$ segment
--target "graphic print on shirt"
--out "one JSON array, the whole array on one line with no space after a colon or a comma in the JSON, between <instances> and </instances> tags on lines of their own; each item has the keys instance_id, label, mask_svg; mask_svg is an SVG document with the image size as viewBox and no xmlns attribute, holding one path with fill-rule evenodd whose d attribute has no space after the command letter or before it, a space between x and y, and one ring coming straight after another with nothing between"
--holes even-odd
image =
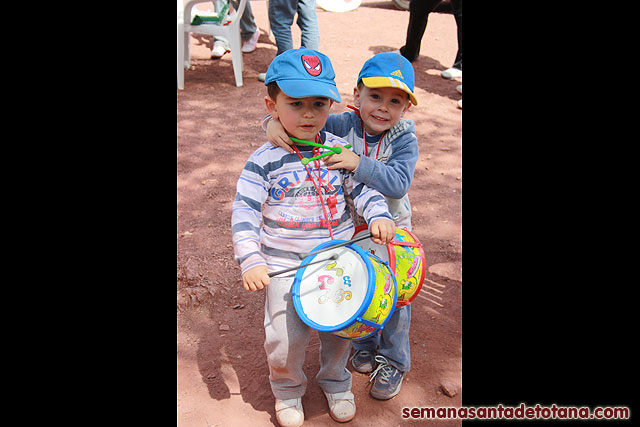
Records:
<instances>
[{"instance_id":1,"label":"graphic print on shirt","mask_svg":"<svg viewBox=\"0 0 640 427\"><path fill-rule=\"evenodd\" d=\"M296 206L302 208L306 210L312 210L319 206L319 199L317 196L317 190L313 186L309 187L304 187L297 190L296 191L293 196L296 201Z\"/></svg>"},{"instance_id":2,"label":"graphic print on shirt","mask_svg":"<svg viewBox=\"0 0 640 427\"><path fill-rule=\"evenodd\" d=\"M321 187L324 188L323 195L328 195L336 193L341 194L341 186L336 188L333 184L340 182L337 174L330 178L328 176L330 170L321 168L319 179L317 175L312 179L306 170L294 170L285 174L271 189L271 197L277 200L282 200L286 197L293 197L300 189L301 182L305 189L309 185L315 192L313 193L317 195L317 191L315 191L314 182ZM313 170L312 173L316 174L318 170Z\"/></svg>"},{"instance_id":3,"label":"graphic print on shirt","mask_svg":"<svg viewBox=\"0 0 640 427\"><path fill-rule=\"evenodd\" d=\"M291 201L292 206L287 213L281 212L278 221L279 226L287 228L300 228L304 229L327 228L328 224L323 214L316 186L319 185L322 189L322 197L326 210L328 214L327 199L332 197L341 196L343 192L341 183L338 187L334 185L341 182L339 174L329 174L329 170L321 168L318 178L317 170L312 170L313 180L306 170L294 170L282 175L271 190L271 198L280 201L286 198ZM340 218L334 216L331 221L331 226L336 228L340 223Z\"/></svg>"}]
</instances>

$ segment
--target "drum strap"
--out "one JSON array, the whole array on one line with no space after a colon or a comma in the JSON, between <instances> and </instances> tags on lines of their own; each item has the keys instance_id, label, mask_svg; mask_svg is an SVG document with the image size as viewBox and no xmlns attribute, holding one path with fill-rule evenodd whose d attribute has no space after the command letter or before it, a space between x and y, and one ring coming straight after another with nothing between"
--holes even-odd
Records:
<instances>
[{"instance_id":1,"label":"drum strap","mask_svg":"<svg viewBox=\"0 0 640 427\"><path fill-rule=\"evenodd\" d=\"M322 193L321 164L319 159L314 160L314 165L317 170L318 183L314 180L312 172L306 164L304 166L318 194L324 217L325 217L331 240L334 240L331 224L331 220L333 219L333 208L330 212L331 215L327 215L324 201L322 197ZM312 153L314 157L318 155L320 148L314 146ZM291 145L296 152L301 160L303 157L298 149L295 145ZM316 135L316 143L323 144L318 135ZM335 195L327 197L335 199ZM335 209L335 200L333 200L334 203L332 207ZM327 200L327 204L329 205L329 200Z\"/></svg>"}]
</instances>

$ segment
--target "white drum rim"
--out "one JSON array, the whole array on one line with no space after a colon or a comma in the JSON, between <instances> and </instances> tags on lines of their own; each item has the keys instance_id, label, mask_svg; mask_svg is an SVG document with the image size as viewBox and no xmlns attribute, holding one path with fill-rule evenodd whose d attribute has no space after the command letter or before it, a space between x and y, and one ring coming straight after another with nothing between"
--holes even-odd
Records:
<instances>
[{"instance_id":1,"label":"white drum rim","mask_svg":"<svg viewBox=\"0 0 640 427\"><path fill-rule=\"evenodd\" d=\"M308 317L304 312L300 298L300 288L303 275L306 267L297 270L292 287L292 297L295 309L300 319L308 326L316 330L323 332L335 332L344 329L358 321L357 318L362 316L366 311L371 303L375 292L375 283L371 283L376 277L372 262L367 258L367 253L355 244L349 244L344 247L354 250L363 260L367 268L368 285L366 294L362 304L353 316L338 325L332 326L327 326L319 324ZM312 252L341 243L347 242L343 240L336 239L321 244L315 247ZM311 262L318 254L305 258L301 262Z\"/></svg>"}]
</instances>

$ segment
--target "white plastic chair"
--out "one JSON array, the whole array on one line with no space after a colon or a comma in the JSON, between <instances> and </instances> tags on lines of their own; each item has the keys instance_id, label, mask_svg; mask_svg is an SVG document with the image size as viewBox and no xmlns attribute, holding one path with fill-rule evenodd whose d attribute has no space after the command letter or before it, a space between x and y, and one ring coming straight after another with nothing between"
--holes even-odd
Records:
<instances>
[{"instance_id":1,"label":"white plastic chair","mask_svg":"<svg viewBox=\"0 0 640 427\"><path fill-rule=\"evenodd\" d=\"M240 21L248 0L240 0L238 10L233 14L229 13L228 18L231 22L227 25L217 25L211 24L191 25L192 17L192 8L199 3L211 2L211 0L189 0L182 9L182 0L177 0L178 4L178 74L177 78L178 82L178 89L184 90L184 69L190 67L190 33L204 34L224 37L229 41L232 57L232 61L236 85L238 87L243 86L242 72L243 68L243 61L241 48Z\"/></svg>"}]
</instances>

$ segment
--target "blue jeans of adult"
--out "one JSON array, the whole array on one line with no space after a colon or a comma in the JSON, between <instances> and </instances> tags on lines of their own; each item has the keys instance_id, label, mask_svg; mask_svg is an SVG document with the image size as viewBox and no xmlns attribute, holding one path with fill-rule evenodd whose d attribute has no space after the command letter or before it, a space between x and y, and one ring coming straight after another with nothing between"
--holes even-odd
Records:
<instances>
[{"instance_id":1,"label":"blue jeans of adult","mask_svg":"<svg viewBox=\"0 0 640 427\"><path fill-rule=\"evenodd\" d=\"M353 341L353 347L357 350L366 350L375 353L378 346L377 354L385 357L391 365L403 372L408 372L411 366L410 353L409 331L411 316L411 305L404 305L406 306L396 307L394 312L380 332L367 339Z\"/></svg>"},{"instance_id":2,"label":"blue jeans of adult","mask_svg":"<svg viewBox=\"0 0 640 427\"><path fill-rule=\"evenodd\" d=\"M291 31L292 22L297 11L298 17L296 22L301 31L301 47L315 50L319 50L319 30L316 9L316 0L269 0L269 6L268 11L270 26L276 40L277 51L277 55L293 48L293 43Z\"/></svg>"}]
</instances>

